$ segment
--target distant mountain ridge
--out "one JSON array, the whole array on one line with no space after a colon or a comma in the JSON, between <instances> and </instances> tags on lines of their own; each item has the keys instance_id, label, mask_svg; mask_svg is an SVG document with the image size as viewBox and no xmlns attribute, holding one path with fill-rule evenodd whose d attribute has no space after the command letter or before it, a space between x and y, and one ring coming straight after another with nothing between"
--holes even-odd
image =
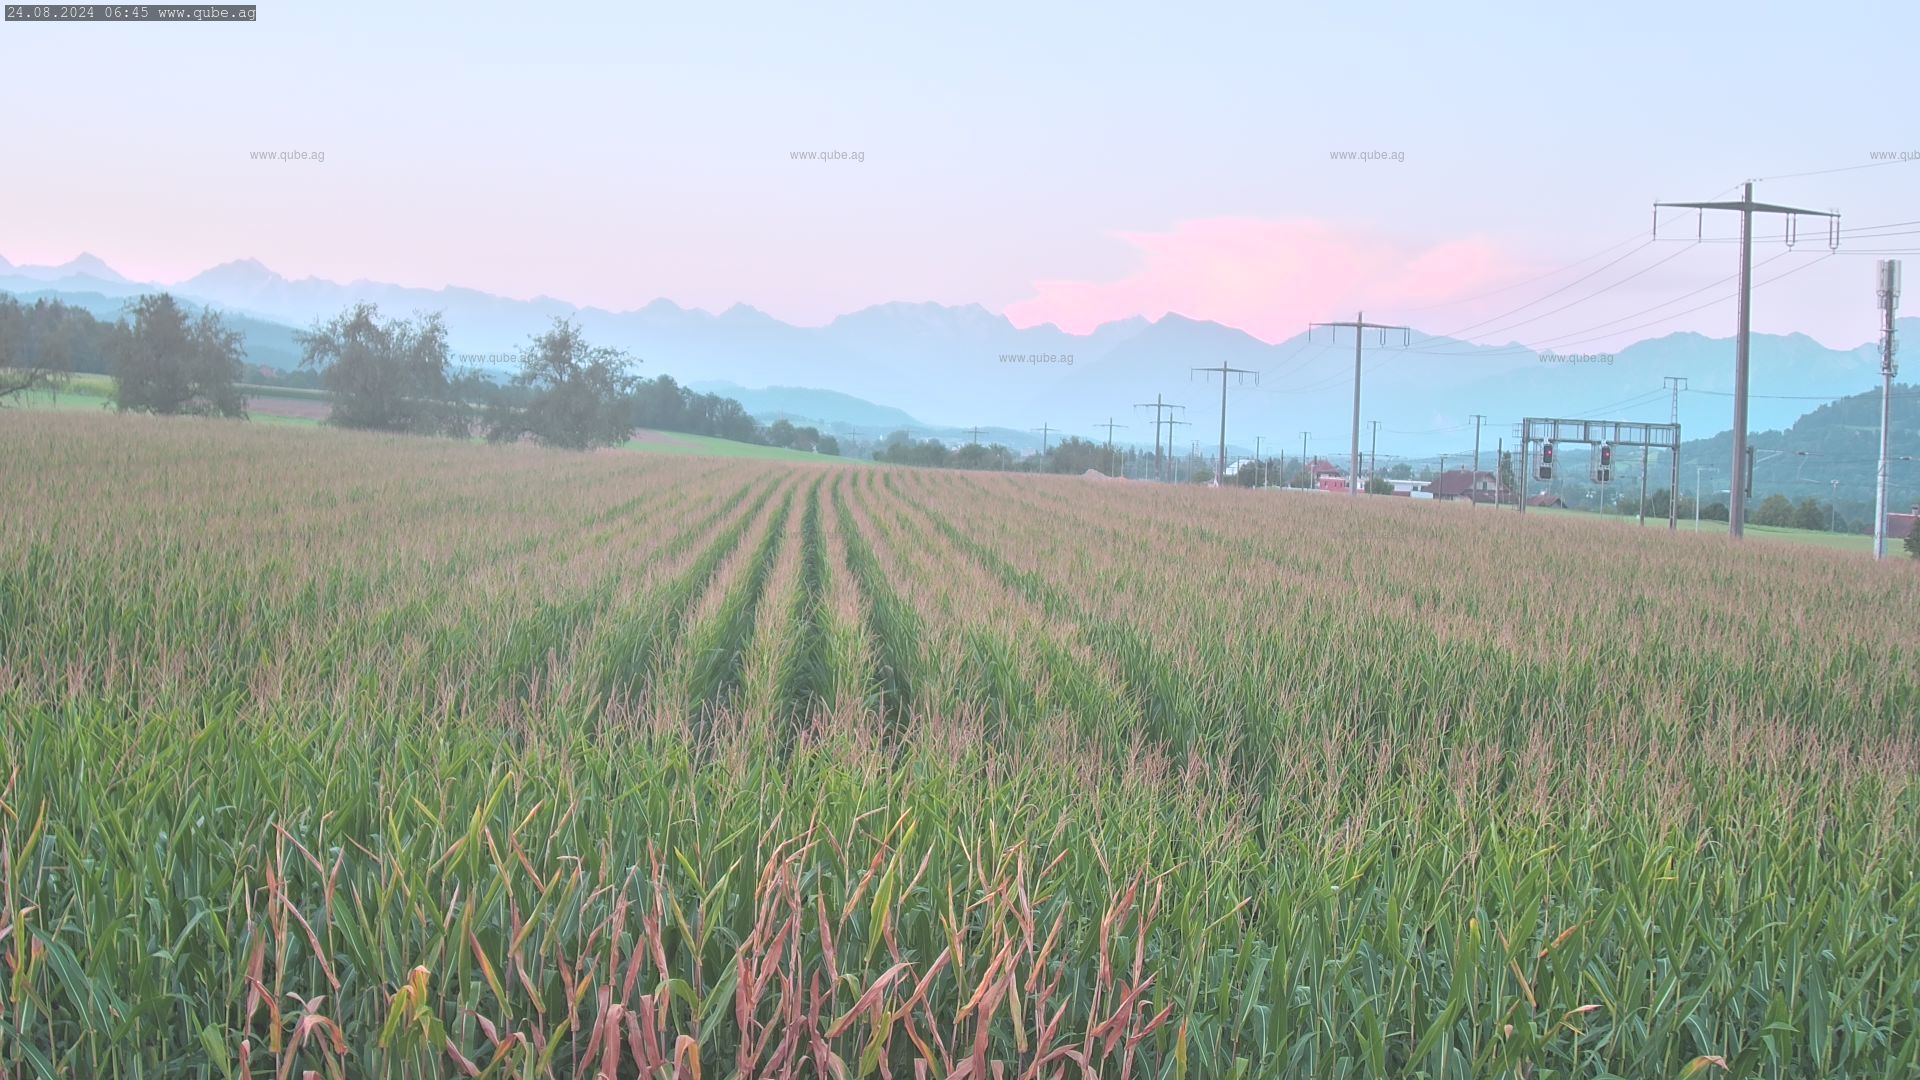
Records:
<instances>
[{"instance_id":1,"label":"distant mountain ridge","mask_svg":"<svg viewBox=\"0 0 1920 1080\"><path fill-rule=\"evenodd\" d=\"M735 399L751 414L762 420L785 419L798 424L839 424L874 432L894 429L925 430L928 426L904 411L837 392L800 387L747 388L725 381L689 383L689 389Z\"/></svg>"},{"instance_id":2,"label":"distant mountain ridge","mask_svg":"<svg viewBox=\"0 0 1920 1080\"><path fill-rule=\"evenodd\" d=\"M1076 335L1049 324L1022 328L977 304L883 303L845 314L820 327L796 327L742 303L717 314L660 300L620 313L547 298L506 299L468 288L424 289L367 281L289 280L252 258L227 262L172 285L134 283L86 254L58 267L0 266L0 291L88 293L110 299L164 287L187 299L283 326L305 327L357 301L373 301L389 314L442 311L455 353L486 355L513 352L558 316L576 318L593 340L627 349L643 362L642 374L670 374L684 383L813 390L896 412L924 428L960 431L979 423L1016 431L1040 427L1090 437L1110 417L1125 425L1117 441L1153 445L1152 418L1135 407L1158 396L1185 406L1175 446L1212 445L1219 439L1220 380L1191 370L1222 363L1262 371L1260 383L1228 387L1229 450L1250 451L1258 434L1267 446L1299 448L1299 432L1310 431L1310 452L1340 461L1349 447L1352 337L1321 331L1270 345L1232 327L1171 313L1153 321L1135 316ZM1492 446L1523 415L1666 421L1670 402L1659 392L1663 375L1689 379L1679 407L1687 434L1725 431L1731 415L1732 341L1678 332L1622 348L1611 363L1544 363L1522 345L1486 346L1414 334L1411 350L1367 344L1362 408L1363 443L1371 444L1369 421L1380 421L1382 458L1470 449L1472 413L1487 415L1482 446ZM1877 347L1834 350L1795 335L1755 335L1751 409L1754 429L1789 426L1813 401L1865 391L1877 384ZM1904 319L1903 333L1920 328L1920 320Z\"/></svg>"}]
</instances>

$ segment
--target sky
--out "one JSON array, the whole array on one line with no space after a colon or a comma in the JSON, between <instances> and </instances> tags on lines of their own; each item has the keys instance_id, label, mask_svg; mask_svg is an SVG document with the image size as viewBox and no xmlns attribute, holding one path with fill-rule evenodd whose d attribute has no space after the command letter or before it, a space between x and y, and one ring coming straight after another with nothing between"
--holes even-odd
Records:
<instances>
[{"instance_id":1,"label":"sky","mask_svg":"<svg viewBox=\"0 0 1920 1080\"><path fill-rule=\"evenodd\" d=\"M717 312L739 302L805 326L884 301L979 303L1023 326L1049 322L1075 332L1133 315L1214 319L1273 342L1353 313L1496 343L1553 343L1592 352L1674 330L1731 333L1737 246L1693 241L1737 236L1737 216L1671 212L1653 240L1653 201L1725 199L1756 177L1758 199L1843 212L1843 229L1920 220L1920 119L1911 108L1920 5L1895 1L1808 8L1791 3L1100 4L529 4L262 0L256 24L0 24L0 78L12 92L0 126L0 255L17 264L55 264L89 251L134 279L173 282L225 261L254 257L285 276L468 288L624 310L661 298ZM1823 223L1805 219L1797 246L1762 240L1757 292L1754 327L1847 348L1875 338L1874 248L1919 248L1920 233L1872 242L1864 232L1827 258ZM1912 163L1873 165L1874 152L1911 153Z\"/></svg>"}]
</instances>

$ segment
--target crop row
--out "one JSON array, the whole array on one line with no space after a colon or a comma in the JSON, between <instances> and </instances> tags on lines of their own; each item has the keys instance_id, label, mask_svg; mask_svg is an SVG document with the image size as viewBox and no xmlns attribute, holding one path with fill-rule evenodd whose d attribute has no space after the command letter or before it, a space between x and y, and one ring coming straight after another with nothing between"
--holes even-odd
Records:
<instances>
[{"instance_id":1,"label":"crop row","mask_svg":"<svg viewBox=\"0 0 1920 1080\"><path fill-rule=\"evenodd\" d=\"M539 451L201 422L0 413L0 635L0 1069L9 1075L694 1075L1172 1076L1583 1075L1912 1075L1920 1070L1920 643L1899 621L1920 599L1914 576L1833 553L1731 548L1711 539L1403 503L1040 478Z\"/></svg>"}]
</instances>

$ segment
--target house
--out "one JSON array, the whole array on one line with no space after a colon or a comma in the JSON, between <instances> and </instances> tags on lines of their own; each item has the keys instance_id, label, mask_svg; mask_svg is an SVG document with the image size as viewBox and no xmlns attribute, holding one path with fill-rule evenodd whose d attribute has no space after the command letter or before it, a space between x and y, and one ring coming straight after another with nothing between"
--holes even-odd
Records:
<instances>
[{"instance_id":1,"label":"house","mask_svg":"<svg viewBox=\"0 0 1920 1080\"><path fill-rule=\"evenodd\" d=\"M1488 471L1463 470L1444 471L1429 486L1431 497L1440 501L1469 501L1477 503L1490 503L1510 501L1511 492L1497 485L1495 474Z\"/></svg>"},{"instance_id":2,"label":"house","mask_svg":"<svg viewBox=\"0 0 1920 1080\"><path fill-rule=\"evenodd\" d=\"M1916 524L1920 524L1920 505L1916 505L1911 513L1888 513L1886 523L1886 536L1890 541L1904 541L1915 531Z\"/></svg>"},{"instance_id":3,"label":"house","mask_svg":"<svg viewBox=\"0 0 1920 1080\"><path fill-rule=\"evenodd\" d=\"M1316 458L1309 463L1310 486L1321 491L1344 493L1348 491L1348 482L1344 471L1324 459Z\"/></svg>"},{"instance_id":4,"label":"house","mask_svg":"<svg viewBox=\"0 0 1920 1080\"><path fill-rule=\"evenodd\" d=\"M1559 496L1550 492L1543 492L1527 498L1527 506L1541 508L1565 508L1567 503Z\"/></svg>"}]
</instances>

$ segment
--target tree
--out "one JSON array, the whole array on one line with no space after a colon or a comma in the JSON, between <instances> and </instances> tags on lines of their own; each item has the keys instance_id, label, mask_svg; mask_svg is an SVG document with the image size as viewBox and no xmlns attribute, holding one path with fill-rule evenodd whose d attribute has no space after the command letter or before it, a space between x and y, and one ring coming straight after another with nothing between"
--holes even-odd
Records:
<instances>
[{"instance_id":1,"label":"tree","mask_svg":"<svg viewBox=\"0 0 1920 1080\"><path fill-rule=\"evenodd\" d=\"M1393 484L1387 478L1373 477L1368 479L1365 485L1365 493L1371 495L1392 495L1394 490Z\"/></svg>"},{"instance_id":2,"label":"tree","mask_svg":"<svg viewBox=\"0 0 1920 1080\"><path fill-rule=\"evenodd\" d=\"M1909 533L1904 542L1905 549L1912 558L1920 559L1920 527L1916 527Z\"/></svg>"},{"instance_id":3,"label":"tree","mask_svg":"<svg viewBox=\"0 0 1920 1080\"><path fill-rule=\"evenodd\" d=\"M1698 513L1702 519L1727 523L1730 519L1730 512L1728 504L1721 502L1703 504Z\"/></svg>"},{"instance_id":4,"label":"tree","mask_svg":"<svg viewBox=\"0 0 1920 1080\"><path fill-rule=\"evenodd\" d=\"M1047 453L1036 458L1036 467L1038 471L1053 473L1080 474L1090 469L1104 472L1109 466L1109 457L1103 443L1098 443L1075 436L1050 444ZM1211 464L1208 468L1208 480L1212 479Z\"/></svg>"},{"instance_id":5,"label":"tree","mask_svg":"<svg viewBox=\"0 0 1920 1080\"><path fill-rule=\"evenodd\" d=\"M117 322L104 322L85 309L42 297L27 305L10 296L0 294L0 402L37 391L58 389L70 373L111 374L124 328Z\"/></svg>"},{"instance_id":6,"label":"tree","mask_svg":"<svg viewBox=\"0 0 1920 1080\"><path fill-rule=\"evenodd\" d=\"M1803 497L1794 507L1791 521L1792 527L1805 530L1820 531L1827 531L1831 520L1827 507L1811 497Z\"/></svg>"},{"instance_id":7,"label":"tree","mask_svg":"<svg viewBox=\"0 0 1920 1080\"><path fill-rule=\"evenodd\" d=\"M691 432L688 404L689 392L684 391L670 376L662 375L650 380L638 380L633 395L633 422L636 427L656 430L679 431L701 434L708 432Z\"/></svg>"},{"instance_id":8,"label":"tree","mask_svg":"<svg viewBox=\"0 0 1920 1080\"><path fill-rule=\"evenodd\" d=\"M1787 527L1792 525L1794 517L1794 508L1792 503L1785 495L1776 494L1768 496L1751 514L1749 520L1754 525Z\"/></svg>"},{"instance_id":9,"label":"tree","mask_svg":"<svg viewBox=\"0 0 1920 1080\"><path fill-rule=\"evenodd\" d=\"M400 318L379 322L377 305L359 302L328 322L297 336L302 349L301 369L317 370L332 400L331 424L353 428L419 434L468 435L470 423L469 411L454 393L448 377L449 356L446 330L438 313L422 316L418 323Z\"/></svg>"},{"instance_id":10,"label":"tree","mask_svg":"<svg viewBox=\"0 0 1920 1080\"><path fill-rule=\"evenodd\" d=\"M1500 493L1516 491L1518 487L1515 474L1512 452L1502 451L1499 458L1496 492Z\"/></svg>"},{"instance_id":11,"label":"tree","mask_svg":"<svg viewBox=\"0 0 1920 1080\"><path fill-rule=\"evenodd\" d=\"M55 389L63 377L66 365L49 350L37 349L31 325L34 309L24 307L10 296L0 296L0 404L5 404L9 399L35 391Z\"/></svg>"},{"instance_id":12,"label":"tree","mask_svg":"<svg viewBox=\"0 0 1920 1080\"><path fill-rule=\"evenodd\" d=\"M576 323L557 317L551 330L535 337L519 356L520 370L511 384L521 392L516 399L496 400L487 421L490 441L511 441L527 435L546 445L581 450L624 442L632 432L632 403L628 395L638 380L624 371L630 360L623 350L588 344Z\"/></svg>"},{"instance_id":13,"label":"tree","mask_svg":"<svg viewBox=\"0 0 1920 1080\"><path fill-rule=\"evenodd\" d=\"M951 453L952 467L976 470L1007 470L1012 469L1015 459L1009 447L996 443L986 447L974 441L958 448Z\"/></svg>"},{"instance_id":14,"label":"tree","mask_svg":"<svg viewBox=\"0 0 1920 1080\"><path fill-rule=\"evenodd\" d=\"M834 436L822 434L815 448L821 455L838 456L841 452L839 442Z\"/></svg>"},{"instance_id":15,"label":"tree","mask_svg":"<svg viewBox=\"0 0 1920 1080\"><path fill-rule=\"evenodd\" d=\"M168 293L142 296L131 305L131 324L122 335L114 367L115 399L119 409L164 414L214 415L245 418L245 400L238 386L245 360L238 332L230 328L210 309L191 319Z\"/></svg>"},{"instance_id":16,"label":"tree","mask_svg":"<svg viewBox=\"0 0 1920 1080\"><path fill-rule=\"evenodd\" d=\"M4 405L9 399L35 391L56 389L65 373L55 368L28 361L23 357L17 357L9 345L4 329L0 329L0 405Z\"/></svg>"}]
</instances>

